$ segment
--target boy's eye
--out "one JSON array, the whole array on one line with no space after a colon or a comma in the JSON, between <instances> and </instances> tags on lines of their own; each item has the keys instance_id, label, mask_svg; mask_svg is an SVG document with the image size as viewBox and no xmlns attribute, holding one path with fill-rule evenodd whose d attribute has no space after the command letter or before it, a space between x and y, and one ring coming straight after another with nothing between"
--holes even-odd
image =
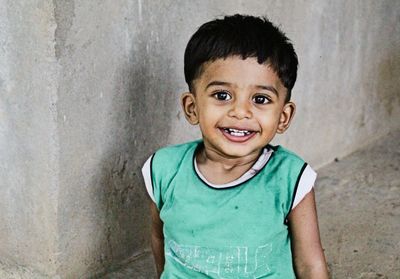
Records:
<instances>
[{"instance_id":1,"label":"boy's eye","mask_svg":"<svg viewBox=\"0 0 400 279\"><path fill-rule=\"evenodd\" d=\"M225 100L230 100L231 98L231 97L228 92L222 91L218 91L220 92L216 92L213 96L218 100L227 101Z\"/></svg>"},{"instance_id":2,"label":"boy's eye","mask_svg":"<svg viewBox=\"0 0 400 279\"><path fill-rule=\"evenodd\" d=\"M253 102L257 104L266 104L270 102L270 101L266 96L260 95L256 95L258 96L253 97Z\"/></svg>"}]
</instances>

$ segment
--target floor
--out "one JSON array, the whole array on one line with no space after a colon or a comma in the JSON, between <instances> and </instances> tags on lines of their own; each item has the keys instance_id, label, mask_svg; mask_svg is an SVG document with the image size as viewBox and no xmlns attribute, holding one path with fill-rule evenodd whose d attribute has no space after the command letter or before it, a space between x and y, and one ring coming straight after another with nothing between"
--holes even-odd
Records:
<instances>
[{"instance_id":1,"label":"floor","mask_svg":"<svg viewBox=\"0 0 400 279\"><path fill-rule=\"evenodd\" d=\"M400 278L400 140L400 130L375 143L319 170L317 194L321 236L332 278Z\"/></svg>"},{"instance_id":2,"label":"floor","mask_svg":"<svg viewBox=\"0 0 400 279\"><path fill-rule=\"evenodd\" d=\"M363 279L371 278L390 279L400 279L400 131L398 131L344 158L339 158L332 163L318 170L319 175L316 190L321 237L332 279L352 278ZM146 254L121 270L109 274L102 278L113 279L131 278L144 279L155 278L152 259L150 254Z\"/></svg>"}]
</instances>

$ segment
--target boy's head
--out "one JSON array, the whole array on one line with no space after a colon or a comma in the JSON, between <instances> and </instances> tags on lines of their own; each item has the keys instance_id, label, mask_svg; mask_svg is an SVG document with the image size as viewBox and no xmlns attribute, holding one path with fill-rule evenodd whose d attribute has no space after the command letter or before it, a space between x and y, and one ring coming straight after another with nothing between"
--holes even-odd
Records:
<instances>
[{"instance_id":1,"label":"boy's head","mask_svg":"<svg viewBox=\"0 0 400 279\"><path fill-rule=\"evenodd\" d=\"M282 32L265 19L248 16L235 15L219 20L215 20L202 25L189 41L185 54L185 77L191 91L182 95L181 102L186 119L193 125L199 125L203 138L205 150L211 150L228 158L246 158L257 156L260 152L273 138L278 133L282 133L287 130L295 111L295 104L290 101L290 92L296 80L297 64L297 58L292 45Z\"/></svg>"},{"instance_id":2,"label":"boy's head","mask_svg":"<svg viewBox=\"0 0 400 279\"><path fill-rule=\"evenodd\" d=\"M239 56L243 59L255 57L259 64L268 64L277 75L287 90L286 101L290 101L291 91L295 83L297 75L298 59L293 47L289 40L282 31L265 18L261 18L236 14L232 16L227 16L222 19L217 19L203 24L194 34L189 41L185 51L184 62L185 79L191 92L194 93L194 88L193 83L201 74L205 63L227 58L231 56Z\"/></svg>"}]
</instances>

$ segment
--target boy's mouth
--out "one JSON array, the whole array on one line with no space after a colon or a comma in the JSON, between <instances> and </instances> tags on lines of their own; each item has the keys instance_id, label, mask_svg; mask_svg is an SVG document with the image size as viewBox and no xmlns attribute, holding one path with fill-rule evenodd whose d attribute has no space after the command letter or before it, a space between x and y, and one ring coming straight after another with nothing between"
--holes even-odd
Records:
<instances>
[{"instance_id":1,"label":"boy's mouth","mask_svg":"<svg viewBox=\"0 0 400 279\"><path fill-rule=\"evenodd\" d=\"M220 129L225 137L229 140L235 142L244 142L253 137L256 133L255 131L247 130L243 130L232 128L220 128Z\"/></svg>"},{"instance_id":2,"label":"boy's mouth","mask_svg":"<svg viewBox=\"0 0 400 279\"><path fill-rule=\"evenodd\" d=\"M246 130L241 130L230 128L223 128L223 130L227 133L228 133L233 136L242 137L247 136L245 135L249 135L253 132Z\"/></svg>"}]
</instances>

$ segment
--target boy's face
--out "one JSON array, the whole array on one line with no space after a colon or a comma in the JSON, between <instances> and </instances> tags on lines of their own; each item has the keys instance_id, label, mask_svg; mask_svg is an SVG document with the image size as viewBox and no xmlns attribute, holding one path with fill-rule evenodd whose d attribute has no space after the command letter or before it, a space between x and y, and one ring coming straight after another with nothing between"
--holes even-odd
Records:
<instances>
[{"instance_id":1,"label":"boy's face","mask_svg":"<svg viewBox=\"0 0 400 279\"><path fill-rule=\"evenodd\" d=\"M277 75L268 65L259 64L255 58L248 58L244 60L237 56L232 56L225 59L219 59L213 62L206 63L200 76L193 83L194 93L183 93L182 98L182 104L186 117L191 124L199 124L203 137L205 147L214 151L227 158L235 158L253 155L258 155L262 148L272 140L276 133L282 133L287 129L294 114L295 106L292 102L285 102L287 91Z\"/></svg>"}]
</instances>

